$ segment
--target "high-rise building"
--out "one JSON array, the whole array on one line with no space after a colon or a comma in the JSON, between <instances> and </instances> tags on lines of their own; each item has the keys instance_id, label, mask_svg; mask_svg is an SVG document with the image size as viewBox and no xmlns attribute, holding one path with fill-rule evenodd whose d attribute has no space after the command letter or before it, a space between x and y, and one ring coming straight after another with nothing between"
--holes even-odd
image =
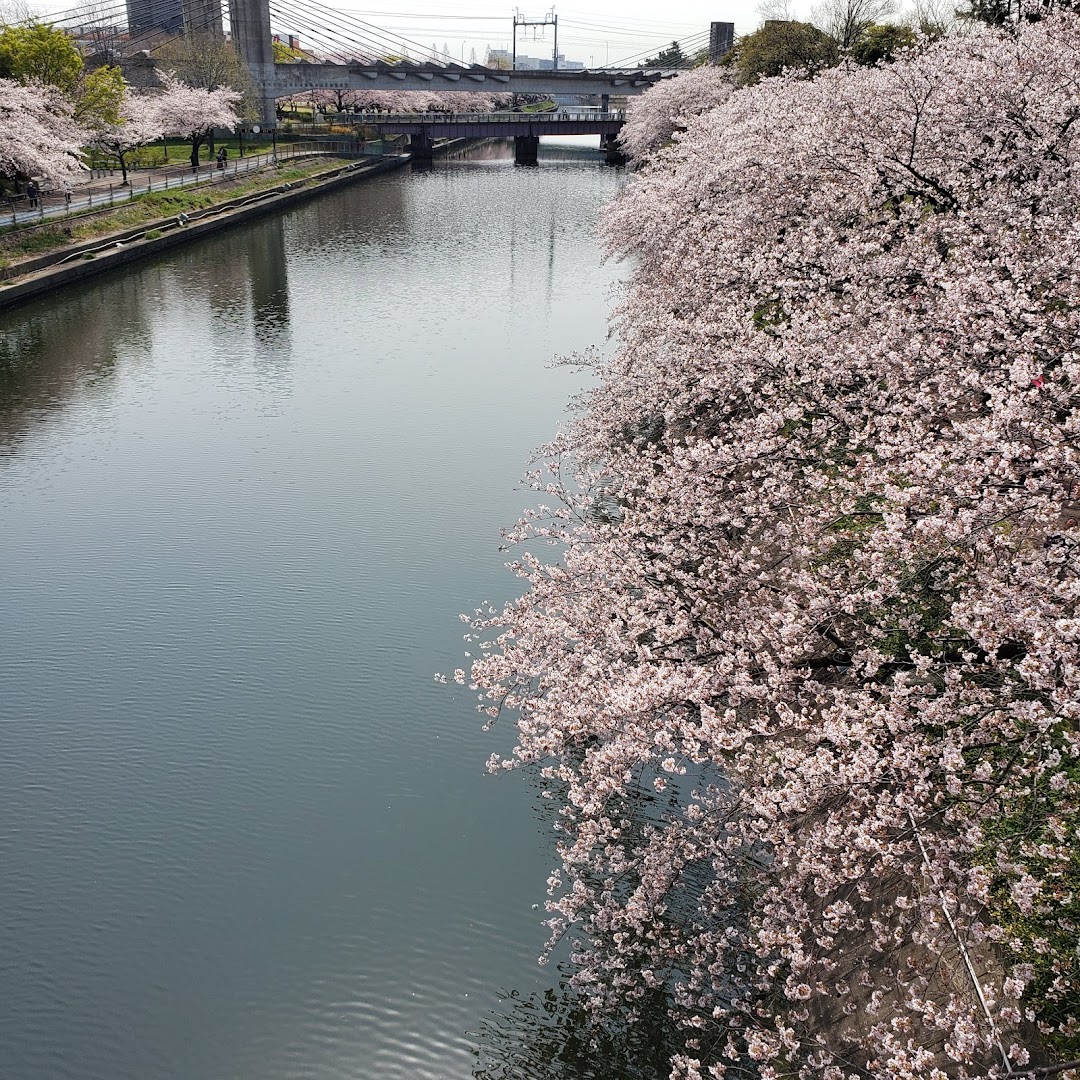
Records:
<instances>
[{"instance_id":1,"label":"high-rise building","mask_svg":"<svg viewBox=\"0 0 1080 1080\"><path fill-rule=\"evenodd\" d=\"M221 0L182 0L183 12L183 23L185 33L204 34L212 34L218 37L223 36L223 16Z\"/></svg>"},{"instance_id":2,"label":"high-rise building","mask_svg":"<svg viewBox=\"0 0 1080 1080\"><path fill-rule=\"evenodd\" d=\"M221 0L126 0L129 30L132 38L160 33L167 34L177 34L181 32L198 34L211 33L219 36L223 33Z\"/></svg>"},{"instance_id":3,"label":"high-rise building","mask_svg":"<svg viewBox=\"0 0 1080 1080\"><path fill-rule=\"evenodd\" d=\"M734 47L734 23L724 22L712 22L710 28L709 63L716 64Z\"/></svg>"},{"instance_id":4,"label":"high-rise building","mask_svg":"<svg viewBox=\"0 0 1080 1080\"><path fill-rule=\"evenodd\" d=\"M155 32L178 33L182 30L184 19L183 4L182 0L127 0L128 27L133 40L137 35L147 35Z\"/></svg>"}]
</instances>

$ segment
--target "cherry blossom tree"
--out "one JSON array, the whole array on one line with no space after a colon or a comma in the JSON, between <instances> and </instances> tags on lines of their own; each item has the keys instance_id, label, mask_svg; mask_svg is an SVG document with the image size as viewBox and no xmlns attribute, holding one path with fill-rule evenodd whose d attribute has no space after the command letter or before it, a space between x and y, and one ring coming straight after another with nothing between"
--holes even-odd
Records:
<instances>
[{"instance_id":1,"label":"cherry blossom tree","mask_svg":"<svg viewBox=\"0 0 1080 1080\"><path fill-rule=\"evenodd\" d=\"M630 157L640 159L672 139L674 131L685 129L688 118L711 110L724 103L735 87L727 69L708 65L693 69L646 92L631 102L626 122L619 136L620 144Z\"/></svg>"},{"instance_id":2,"label":"cherry blossom tree","mask_svg":"<svg viewBox=\"0 0 1080 1080\"><path fill-rule=\"evenodd\" d=\"M116 123L105 126L94 138L95 145L118 159L122 172L122 186L127 186L127 154L160 138L164 132L161 110L162 98L152 94L142 93L126 88L119 109L119 115Z\"/></svg>"},{"instance_id":3,"label":"cherry blossom tree","mask_svg":"<svg viewBox=\"0 0 1080 1080\"><path fill-rule=\"evenodd\" d=\"M501 100L505 105L505 100L486 93L459 91L375 91L359 90L348 92L348 98L341 98L338 91L319 91L313 96L314 100L330 109L337 109L339 100L345 100L348 107L355 107L361 111L420 112L488 112L498 107Z\"/></svg>"},{"instance_id":4,"label":"cherry blossom tree","mask_svg":"<svg viewBox=\"0 0 1080 1080\"><path fill-rule=\"evenodd\" d=\"M196 170L199 166L199 150L214 128L235 128L240 119L236 108L242 97L241 93L226 86L210 89L189 86L168 73L162 73L163 90L155 99L156 118L162 133L187 138L191 143L191 164Z\"/></svg>"},{"instance_id":5,"label":"cherry blossom tree","mask_svg":"<svg viewBox=\"0 0 1080 1080\"><path fill-rule=\"evenodd\" d=\"M915 1080L1022 1075L1054 1051L1080 1057L1080 855L1080 620L1080 187L1080 20L1062 13L1000 32L980 28L871 69L842 65L811 80L778 77L726 95L661 146L643 134L644 165L605 216L608 250L634 264L614 320L618 347L609 359L584 357L600 376L568 431L547 448L533 481L545 501L509 533L528 592L502 610L478 612L473 629L487 639L470 677L491 717L517 715L517 747L492 769L534 769L559 807L559 867L549 880L551 943L572 942L573 982L599 1024L663 993L682 1044L671 1060L671 1077ZM558 544L558 562L536 555L536 539Z\"/></svg>"},{"instance_id":6,"label":"cherry blossom tree","mask_svg":"<svg viewBox=\"0 0 1080 1080\"><path fill-rule=\"evenodd\" d=\"M0 79L0 177L10 181L32 176L61 179L73 176L82 167L81 154L85 134L73 120L71 105L53 88L37 85L24 85L12 80Z\"/></svg>"}]
</instances>

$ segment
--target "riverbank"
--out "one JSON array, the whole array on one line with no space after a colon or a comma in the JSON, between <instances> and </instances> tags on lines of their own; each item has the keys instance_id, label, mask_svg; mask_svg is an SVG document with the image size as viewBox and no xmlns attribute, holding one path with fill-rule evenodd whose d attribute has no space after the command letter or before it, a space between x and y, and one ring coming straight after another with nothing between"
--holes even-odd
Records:
<instances>
[{"instance_id":1,"label":"riverbank","mask_svg":"<svg viewBox=\"0 0 1080 1080\"><path fill-rule=\"evenodd\" d=\"M276 210L283 209L355 182L399 168L411 160L407 154L368 161L352 162L306 175L290 174L290 178L269 177L277 182L264 186L248 182L240 193L196 207L190 201L225 192L178 192L173 196L146 196L141 205L146 206L152 198L169 205L170 213L131 224L130 217L139 215L139 201L110 213L110 220L124 221L124 227L70 243L67 236L61 236L58 249L11 262L0 274L0 308L6 308L137 260Z\"/></svg>"}]
</instances>

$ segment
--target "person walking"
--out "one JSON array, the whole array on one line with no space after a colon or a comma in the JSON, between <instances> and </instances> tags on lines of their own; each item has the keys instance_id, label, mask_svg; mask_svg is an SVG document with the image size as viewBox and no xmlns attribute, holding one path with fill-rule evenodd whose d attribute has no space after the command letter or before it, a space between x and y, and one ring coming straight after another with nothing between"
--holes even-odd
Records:
<instances>
[{"instance_id":1,"label":"person walking","mask_svg":"<svg viewBox=\"0 0 1080 1080\"><path fill-rule=\"evenodd\" d=\"M227 148L222 144L217 154L217 168L220 170L225 170L227 159Z\"/></svg>"},{"instance_id":2,"label":"person walking","mask_svg":"<svg viewBox=\"0 0 1080 1080\"><path fill-rule=\"evenodd\" d=\"M28 183L26 189L26 193L29 200L29 204L31 209L39 207L40 193L40 188L36 180L31 179Z\"/></svg>"}]
</instances>

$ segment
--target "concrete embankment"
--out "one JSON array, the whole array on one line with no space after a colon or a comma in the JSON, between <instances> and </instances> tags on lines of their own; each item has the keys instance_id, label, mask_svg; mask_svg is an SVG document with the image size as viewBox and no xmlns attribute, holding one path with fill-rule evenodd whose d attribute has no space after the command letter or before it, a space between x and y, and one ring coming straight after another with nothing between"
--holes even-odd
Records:
<instances>
[{"instance_id":1,"label":"concrete embankment","mask_svg":"<svg viewBox=\"0 0 1080 1080\"><path fill-rule=\"evenodd\" d=\"M0 282L0 308L10 307L67 285L83 281L131 262L189 242L265 214L280 210L356 182L402 167L410 160L408 154L367 162L356 162L310 177L230 200L184 215L172 216L74 245L9 267L1 276L16 279L8 283Z\"/></svg>"}]
</instances>

